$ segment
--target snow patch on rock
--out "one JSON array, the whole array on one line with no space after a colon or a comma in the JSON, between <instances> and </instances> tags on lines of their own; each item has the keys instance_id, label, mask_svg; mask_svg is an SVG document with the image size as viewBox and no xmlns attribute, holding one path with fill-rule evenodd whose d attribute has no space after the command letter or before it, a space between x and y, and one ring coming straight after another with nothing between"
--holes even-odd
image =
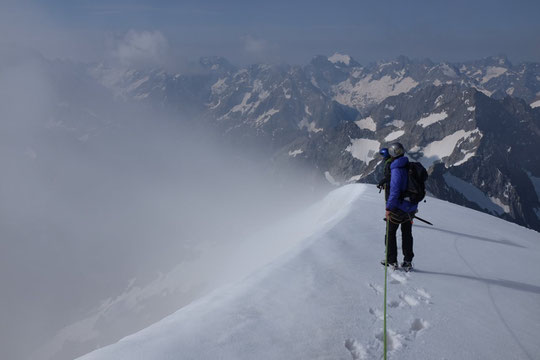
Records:
<instances>
[{"instance_id":1,"label":"snow patch on rock","mask_svg":"<svg viewBox=\"0 0 540 360\"><path fill-rule=\"evenodd\" d=\"M288 154L289 156L294 157L303 153L303 150L301 149L296 149L298 150L289 151Z\"/></svg>"},{"instance_id":2,"label":"snow patch on rock","mask_svg":"<svg viewBox=\"0 0 540 360\"><path fill-rule=\"evenodd\" d=\"M251 107L252 106L248 104L248 100L249 100L251 96L251 92L247 92L249 93L245 93L243 98L240 104L235 105L231 110L230 112L240 112L243 114L248 111Z\"/></svg>"},{"instance_id":3,"label":"snow patch on rock","mask_svg":"<svg viewBox=\"0 0 540 360\"><path fill-rule=\"evenodd\" d=\"M221 94L227 89L226 78L221 78L218 80L212 85L211 90L212 94L218 95Z\"/></svg>"},{"instance_id":4,"label":"snow patch on rock","mask_svg":"<svg viewBox=\"0 0 540 360\"><path fill-rule=\"evenodd\" d=\"M487 67L486 73L481 82L483 85L492 79L498 77L507 72L507 68L489 66L491 67Z\"/></svg>"},{"instance_id":5,"label":"snow patch on rock","mask_svg":"<svg viewBox=\"0 0 540 360\"><path fill-rule=\"evenodd\" d=\"M309 132L317 133L323 131L323 129L322 128L318 128L317 129L316 124L313 120L311 123L308 119L304 118L300 121L299 126L300 129L304 129L304 128Z\"/></svg>"},{"instance_id":6,"label":"snow patch on rock","mask_svg":"<svg viewBox=\"0 0 540 360\"><path fill-rule=\"evenodd\" d=\"M453 166L457 166L461 165L466 162L471 158L475 156L476 152L474 151L470 152L466 152L463 159L458 161L453 164Z\"/></svg>"},{"instance_id":7,"label":"snow patch on rock","mask_svg":"<svg viewBox=\"0 0 540 360\"><path fill-rule=\"evenodd\" d=\"M386 126L393 126L397 128L402 128L405 124L406 123L402 120L394 120L386 124Z\"/></svg>"},{"instance_id":8,"label":"snow patch on rock","mask_svg":"<svg viewBox=\"0 0 540 360\"><path fill-rule=\"evenodd\" d=\"M436 99L434 103L435 107L439 107L443 103L444 95L440 94L442 95L439 95Z\"/></svg>"},{"instance_id":9,"label":"snow patch on rock","mask_svg":"<svg viewBox=\"0 0 540 360\"><path fill-rule=\"evenodd\" d=\"M286 99L290 99L291 98L291 94L288 88L287 90L284 86L282 89L284 95Z\"/></svg>"},{"instance_id":10,"label":"snow patch on rock","mask_svg":"<svg viewBox=\"0 0 540 360\"><path fill-rule=\"evenodd\" d=\"M372 104L378 104L388 97L407 92L416 87L419 83L410 77L403 78L399 77L393 78L387 74L379 79L373 79L371 74L353 84L350 79L345 80L337 85L333 86L333 90L336 95L332 98L339 103L356 108L360 108Z\"/></svg>"},{"instance_id":11,"label":"snow patch on rock","mask_svg":"<svg viewBox=\"0 0 540 360\"><path fill-rule=\"evenodd\" d=\"M426 127L433 124L443 120L447 118L448 114L444 111L440 113L434 113L420 119L417 123L417 125L419 125L425 128Z\"/></svg>"},{"instance_id":12,"label":"snow patch on rock","mask_svg":"<svg viewBox=\"0 0 540 360\"><path fill-rule=\"evenodd\" d=\"M361 129L366 129L375 132L376 130L376 124L374 120L370 117L365 118L354 122L358 125L358 127Z\"/></svg>"},{"instance_id":13,"label":"snow patch on rock","mask_svg":"<svg viewBox=\"0 0 540 360\"><path fill-rule=\"evenodd\" d=\"M355 182L359 181L362 177L362 175L356 175L351 177L346 181L349 183Z\"/></svg>"},{"instance_id":14,"label":"snow patch on rock","mask_svg":"<svg viewBox=\"0 0 540 360\"><path fill-rule=\"evenodd\" d=\"M144 77L136 81L131 84L126 88L126 92L131 92L133 91L149 80L149 76L144 76Z\"/></svg>"},{"instance_id":15,"label":"snow patch on rock","mask_svg":"<svg viewBox=\"0 0 540 360\"><path fill-rule=\"evenodd\" d=\"M386 136L384 139L385 142L390 142L397 139L406 133L404 132L406 131L400 130L396 131L395 131Z\"/></svg>"},{"instance_id":16,"label":"snow patch on rock","mask_svg":"<svg viewBox=\"0 0 540 360\"><path fill-rule=\"evenodd\" d=\"M277 109L271 109L269 110L258 117L255 122L256 126L260 126L270 120L271 117L275 114L279 112L279 110Z\"/></svg>"},{"instance_id":17,"label":"snow patch on rock","mask_svg":"<svg viewBox=\"0 0 540 360\"><path fill-rule=\"evenodd\" d=\"M351 139L351 143L345 150L351 153L353 157L367 164L374 159L378 152L381 144L377 140L363 139Z\"/></svg>"},{"instance_id":18,"label":"snow patch on rock","mask_svg":"<svg viewBox=\"0 0 540 360\"><path fill-rule=\"evenodd\" d=\"M441 64L441 69L444 75L454 78L458 76L457 75L454 69L452 68L447 64L443 64L442 66Z\"/></svg>"},{"instance_id":19,"label":"snow patch on rock","mask_svg":"<svg viewBox=\"0 0 540 360\"><path fill-rule=\"evenodd\" d=\"M340 62L348 66L350 64L351 58L350 56L342 54L336 53L335 54L329 57L328 60L333 63L335 64L339 62Z\"/></svg>"},{"instance_id":20,"label":"snow patch on rock","mask_svg":"<svg viewBox=\"0 0 540 360\"><path fill-rule=\"evenodd\" d=\"M499 198L495 197L491 196L493 197L490 197L490 200L501 209L502 209L502 211L506 213L510 213L510 208L509 206L504 204Z\"/></svg>"},{"instance_id":21,"label":"snow patch on rock","mask_svg":"<svg viewBox=\"0 0 540 360\"><path fill-rule=\"evenodd\" d=\"M452 134L447 136L439 141L435 141L431 143L424 147L423 152L423 156L419 161L427 168L431 167L436 161L439 161L452 154L456 146L459 142L467 139L471 139L474 134L482 134L476 129L471 131L460 130Z\"/></svg>"}]
</instances>

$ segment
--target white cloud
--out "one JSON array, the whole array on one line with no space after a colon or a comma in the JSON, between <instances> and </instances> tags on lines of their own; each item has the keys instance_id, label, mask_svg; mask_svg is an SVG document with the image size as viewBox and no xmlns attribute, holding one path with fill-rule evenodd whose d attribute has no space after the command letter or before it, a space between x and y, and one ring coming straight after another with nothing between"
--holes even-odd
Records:
<instances>
[{"instance_id":1,"label":"white cloud","mask_svg":"<svg viewBox=\"0 0 540 360\"><path fill-rule=\"evenodd\" d=\"M278 63L282 61L280 57L280 50L278 44L269 40L255 37L251 35L245 35L240 38L241 42L240 45L242 49L242 61L244 64L248 64L256 62L259 63Z\"/></svg>"},{"instance_id":2,"label":"white cloud","mask_svg":"<svg viewBox=\"0 0 540 360\"><path fill-rule=\"evenodd\" d=\"M265 40L261 39L256 39L249 35L242 37L242 39L244 42L244 47L245 51L252 54L259 55L265 52L268 46L267 42Z\"/></svg>"},{"instance_id":3,"label":"white cloud","mask_svg":"<svg viewBox=\"0 0 540 360\"><path fill-rule=\"evenodd\" d=\"M118 45L113 54L123 65L134 66L163 65L167 63L170 53L170 49L168 41L162 33L158 31L143 31L139 32L134 30L130 30Z\"/></svg>"}]
</instances>

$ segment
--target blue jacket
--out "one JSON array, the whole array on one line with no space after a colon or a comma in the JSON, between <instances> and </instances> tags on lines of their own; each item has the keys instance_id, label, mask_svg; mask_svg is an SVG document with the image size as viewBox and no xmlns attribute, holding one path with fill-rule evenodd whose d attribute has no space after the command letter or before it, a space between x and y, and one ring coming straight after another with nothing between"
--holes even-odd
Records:
<instances>
[{"instance_id":1,"label":"blue jacket","mask_svg":"<svg viewBox=\"0 0 540 360\"><path fill-rule=\"evenodd\" d=\"M407 189L408 176L407 171L407 166L409 162L408 157L403 156L393 160L390 166L391 175L390 182L390 191L386 206L386 209L391 211L399 209L408 213L414 212L417 208L417 204L414 204L406 200L401 200L400 197L401 193Z\"/></svg>"}]
</instances>

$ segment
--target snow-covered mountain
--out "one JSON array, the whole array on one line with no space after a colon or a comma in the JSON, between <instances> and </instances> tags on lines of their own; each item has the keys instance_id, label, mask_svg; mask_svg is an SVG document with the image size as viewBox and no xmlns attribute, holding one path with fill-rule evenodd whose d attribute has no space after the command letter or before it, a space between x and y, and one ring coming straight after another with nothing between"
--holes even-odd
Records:
<instances>
[{"instance_id":1,"label":"snow-covered mountain","mask_svg":"<svg viewBox=\"0 0 540 360\"><path fill-rule=\"evenodd\" d=\"M502 99L507 95L523 98L529 105L540 98L540 63L522 63L514 66L505 56L494 56L475 61L459 63L434 63L428 59L424 60L414 60L401 56L394 60L368 64L363 66L347 55L335 54L331 57L315 56L310 63L304 66L268 65L261 64L238 68L219 57L200 58L199 69L195 75L181 74L168 74L161 70L136 71L127 69L119 70L100 65L91 68L90 72L106 86L115 89L116 93L139 100L159 99L174 106L174 101L189 95L185 94L179 98L171 95L190 89L190 94L195 99L198 95L211 96L211 101L206 101L206 106L213 110L228 103L219 103L220 93L229 98L231 93L236 91L243 95L247 93L262 93L262 101L274 93L271 92L278 88L290 102L306 97L303 93L308 90L318 92L325 97L362 112L380 103L388 97L432 85L460 85L475 88L489 96ZM251 103L252 111L259 107L266 108L263 102L258 102L256 97L245 99L245 105ZM240 102L230 103L231 107L240 104L244 96L239 96ZM251 118L255 120L259 116L250 111ZM207 81L213 81L208 89ZM187 103L176 104L185 107ZM195 102L200 106L200 100Z\"/></svg>"},{"instance_id":2,"label":"snow-covered mountain","mask_svg":"<svg viewBox=\"0 0 540 360\"><path fill-rule=\"evenodd\" d=\"M540 229L539 160L540 113L536 106L540 98L540 64L533 63L511 64L503 55L462 63L434 63L429 60L411 60L402 56L395 60L363 66L347 55L335 54L329 57L317 56L306 66L273 65L258 64L239 69L218 57L201 59L196 75L180 74L167 74L162 71L120 71L100 66L91 69L89 73L122 98L188 113L192 119L212 125L228 140L242 147L264 149L277 167L303 167L312 169L335 185L355 181L374 182L379 174L377 151L393 141L403 142L413 158L421 160L434 173L428 189L437 197L475 208L536 229Z\"/></svg>"},{"instance_id":3,"label":"snow-covered mountain","mask_svg":"<svg viewBox=\"0 0 540 360\"><path fill-rule=\"evenodd\" d=\"M384 210L383 199L373 186L356 184L342 187L329 194L325 199L302 214L304 221L295 223L295 231L287 225L285 234L280 232L281 225L272 228L280 236L254 239L248 256L231 260L231 264L259 263L267 264L181 309L159 322L114 344L83 356L80 360L165 359L374 359L383 357L382 334L384 269L378 264L383 255L384 224L381 220ZM429 197L419 213L434 223L433 227L416 222L412 232L415 238L415 270L410 273L390 270L388 276L388 347L390 359L534 359L540 351L537 335L540 330L540 280L537 275L540 271L538 233L495 217ZM265 249L275 249L270 256Z\"/></svg>"}]
</instances>

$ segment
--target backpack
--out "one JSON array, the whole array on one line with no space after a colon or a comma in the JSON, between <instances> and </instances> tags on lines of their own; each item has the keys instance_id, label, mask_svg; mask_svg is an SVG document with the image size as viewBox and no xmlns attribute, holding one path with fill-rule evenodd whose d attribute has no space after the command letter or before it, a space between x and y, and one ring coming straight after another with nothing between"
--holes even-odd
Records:
<instances>
[{"instance_id":1,"label":"backpack","mask_svg":"<svg viewBox=\"0 0 540 360\"><path fill-rule=\"evenodd\" d=\"M408 180L407 184L407 188L401 195L401 199L406 199L412 203L416 204L422 201L426 194L425 186L425 182L428 177L427 171L421 163L417 162L409 162L407 166Z\"/></svg>"}]
</instances>

